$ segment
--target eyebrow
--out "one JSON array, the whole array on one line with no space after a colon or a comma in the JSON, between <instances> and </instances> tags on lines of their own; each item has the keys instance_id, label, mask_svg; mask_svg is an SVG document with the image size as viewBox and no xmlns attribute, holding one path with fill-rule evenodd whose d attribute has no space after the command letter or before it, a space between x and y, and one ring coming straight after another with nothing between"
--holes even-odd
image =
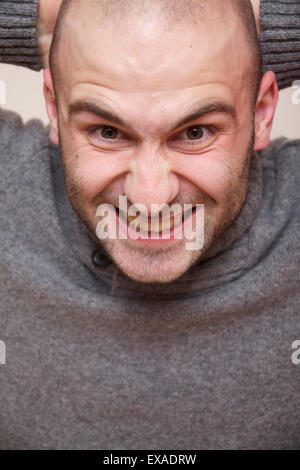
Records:
<instances>
[{"instance_id":1,"label":"eyebrow","mask_svg":"<svg viewBox=\"0 0 300 470\"><path fill-rule=\"evenodd\" d=\"M171 125L167 132L171 132L183 126L184 125L201 118L206 115L215 112L229 115L232 119L236 120L237 116L235 108L231 105L225 102L214 99L204 102L196 107L196 109L184 117L181 118ZM93 114L105 120L120 126L133 130L130 124L126 123L120 116L88 100L80 99L70 104L68 114L69 124L74 116L81 113L86 112Z\"/></svg>"}]
</instances>

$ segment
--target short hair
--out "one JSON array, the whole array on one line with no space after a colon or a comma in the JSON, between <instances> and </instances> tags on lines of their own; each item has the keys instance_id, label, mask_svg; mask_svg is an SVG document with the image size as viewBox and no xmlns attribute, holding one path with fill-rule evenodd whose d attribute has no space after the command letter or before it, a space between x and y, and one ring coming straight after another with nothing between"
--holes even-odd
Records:
<instances>
[{"instance_id":1,"label":"short hair","mask_svg":"<svg viewBox=\"0 0 300 470\"><path fill-rule=\"evenodd\" d=\"M156 4L160 9L159 11L163 13L162 18L170 24L182 23L190 21L195 22L200 17L204 7L208 4L213 8L220 8L220 0L134 0L87 0L94 6L98 7L103 19L119 16L121 18L130 14L139 14L143 9L150 5L150 9ZM244 26L252 56L252 63L251 82L253 86L256 102L260 86L262 75L262 57L260 49L260 44L253 9L250 0L227 0L223 0L223 6L229 1L240 17ZM59 13L54 33L50 50L49 63L54 82L57 74L58 62L58 53L59 44L63 27L63 21L68 10L72 3L81 0L63 0Z\"/></svg>"}]
</instances>

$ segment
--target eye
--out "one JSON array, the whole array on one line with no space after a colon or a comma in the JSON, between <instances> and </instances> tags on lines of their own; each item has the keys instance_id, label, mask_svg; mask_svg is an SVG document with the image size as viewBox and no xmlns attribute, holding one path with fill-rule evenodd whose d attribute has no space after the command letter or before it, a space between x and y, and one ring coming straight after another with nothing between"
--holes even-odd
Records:
<instances>
[{"instance_id":1,"label":"eye","mask_svg":"<svg viewBox=\"0 0 300 470\"><path fill-rule=\"evenodd\" d=\"M105 138L103 139L108 139L113 140L117 138L118 134L119 131L116 128L107 126L101 126L101 127L97 129L100 131L101 137Z\"/></svg>"},{"instance_id":2,"label":"eye","mask_svg":"<svg viewBox=\"0 0 300 470\"><path fill-rule=\"evenodd\" d=\"M185 147L185 148L189 147L199 150L203 148L212 143L217 135L217 128L213 126L194 125L190 126L179 133L174 137L173 141L176 146Z\"/></svg>"},{"instance_id":3,"label":"eye","mask_svg":"<svg viewBox=\"0 0 300 470\"><path fill-rule=\"evenodd\" d=\"M205 133L204 134L204 130L202 126L191 126L193 127L189 127L186 131L186 134L189 140L198 140L203 138Z\"/></svg>"},{"instance_id":4,"label":"eye","mask_svg":"<svg viewBox=\"0 0 300 470\"><path fill-rule=\"evenodd\" d=\"M108 146L124 145L125 142L128 142L128 137L116 128L112 126L104 125L93 126L87 129L88 136L94 145L99 146L105 146L110 145Z\"/></svg>"}]
</instances>

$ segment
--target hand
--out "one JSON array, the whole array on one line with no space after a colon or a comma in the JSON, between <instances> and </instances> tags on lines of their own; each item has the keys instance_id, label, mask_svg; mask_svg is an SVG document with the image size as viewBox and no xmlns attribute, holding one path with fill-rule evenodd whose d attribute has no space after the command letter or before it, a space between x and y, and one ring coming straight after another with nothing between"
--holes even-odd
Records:
<instances>
[{"instance_id":1,"label":"hand","mask_svg":"<svg viewBox=\"0 0 300 470\"><path fill-rule=\"evenodd\" d=\"M49 63L49 55L52 38L58 15L62 0L39 0L37 27L38 39L41 51L43 68L47 68Z\"/></svg>"},{"instance_id":2,"label":"hand","mask_svg":"<svg viewBox=\"0 0 300 470\"><path fill-rule=\"evenodd\" d=\"M256 22L258 34L260 37L261 31L260 14L260 0L251 0L251 2L253 9Z\"/></svg>"}]
</instances>

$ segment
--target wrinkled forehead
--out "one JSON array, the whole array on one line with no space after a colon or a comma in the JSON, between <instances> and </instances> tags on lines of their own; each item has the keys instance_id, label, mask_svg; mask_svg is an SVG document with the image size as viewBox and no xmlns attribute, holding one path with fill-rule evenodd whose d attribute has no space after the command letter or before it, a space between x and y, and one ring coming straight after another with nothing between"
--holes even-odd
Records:
<instances>
[{"instance_id":1,"label":"wrinkled forehead","mask_svg":"<svg viewBox=\"0 0 300 470\"><path fill-rule=\"evenodd\" d=\"M156 92L190 88L217 82L236 88L242 86L248 71L250 58L249 47L240 18L232 8L228 8L231 2L225 2L227 7L215 9L206 5L194 21L179 21L171 27L155 11L147 10L138 15L130 14L123 17L120 13L116 14L108 9L105 13L97 8L97 2L87 1L85 9L82 2L78 2L78 8L71 8L66 15L62 34L60 39L59 62L61 79L59 86L67 97L82 85L93 85L124 92Z\"/></svg>"}]
</instances>

